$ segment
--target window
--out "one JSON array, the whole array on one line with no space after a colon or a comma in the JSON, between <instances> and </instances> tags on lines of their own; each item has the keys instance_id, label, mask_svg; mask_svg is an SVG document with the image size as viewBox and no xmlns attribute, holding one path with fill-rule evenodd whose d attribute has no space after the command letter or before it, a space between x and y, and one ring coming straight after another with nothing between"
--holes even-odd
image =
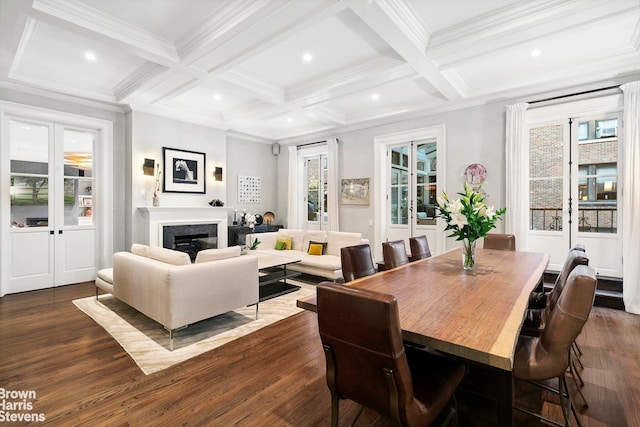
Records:
<instances>
[{"instance_id":1,"label":"window","mask_svg":"<svg viewBox=\"0 0 640 427\"><path fill-rule=\"evenodd\" d=\"M617 119L595 120L580 122L578 126L578 142L584 142L605 138L610 138L617 137Z\"/></svg>"},{"instance_id":2,"label":"window","mask_svg":"<svg viewBox=\"0 0 640 427\"><path fill-rule=\"evenodd\" d=\"M605 202L617 199L617 167L615 163L608 163L604 164L579 165L579 192L578 197L580 202Z\"/></svg>"}]
</instances>

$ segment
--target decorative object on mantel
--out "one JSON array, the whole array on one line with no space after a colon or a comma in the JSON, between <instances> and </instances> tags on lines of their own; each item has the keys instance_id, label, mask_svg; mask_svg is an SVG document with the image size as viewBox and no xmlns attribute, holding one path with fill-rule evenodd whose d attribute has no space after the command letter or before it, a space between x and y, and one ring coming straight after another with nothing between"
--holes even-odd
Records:
<instances>
[{"instance_id":1,"label":"decorative object on mantel","mask_svg":"<svg viewBox=\"0 0 640 427\"><path fill-rule=\"evenodd\" d=\"M246 222L246 226L250 228L251 232L250 233L250 239L251 243L248 247L249 250L255 250L261 242L259 241L257 237L255 239L253 235L254 228L256 224L256 216L252 214L248 213L244 213L244 221Z\"/></svg>"},{"instance_id":2,"label":"decorative object on mantel","mask_svg":"<svg viewBox=\"0 0 640 427\"><path fill-rule=\"evenodd\" d=\"M462 242L462 262L464 270L474 270L476 261L475 252L477 239L485 237L490 230L495 228L495 222L505 214L506 208L495 210L493 206L486 206L486 196L477 189L470 186L465 182L463 192L456 193L462 197L452 201L445 192L436 198L438 205L439 216L445 220L447 224L445 230L452 230L451 234L446 237L455 237Z\"/></svg>"},{"instance_id":3,"label":"decorative object on mantel","mask_svg":"<svg viewBox=\"0 0 640 427\"><path fill-rule=\"evenodd\" d=\"M206 176L205 172L206 154L204 153L163 147L164 166L165 174L163 192L188 193L206 193Z\"/></svg>"},{"instance_id":4,"label":"decorative object on mantel","mask_svg":"<svg viewBox=\"0 0 640 427\"><path fill-rule=\"evenodd\" d=\"M224 206L224 202L218 199L212 199L209 203L210 206L215 207L220 207Z\"/></svg>"},{"instance_id":5,"label":"decorative object on mantel","mask_svg":"<svg viewBox=\"0 0 640 427\"><path fill-rule=\"evenodd\" d=\"M161 172L160 165L159 163L155 166L157 167L156 178L155 188L153 196L153 206L155 207L159 207L160 205L160 198L159 194L160 190L159 183Z\"/></svg>"},{"instance_id":6,"label":"decorative object on mantel","mask_svg":"<svg viewBox=\"0 0 640 427\"><path fill-rule=\"evenodd\" d=\"M276 218L274 213L270 211L268 211L263 214L263 217L264 221L267 225L271 225L275 220L275 218Z\"/></svg>"}]
</instances>

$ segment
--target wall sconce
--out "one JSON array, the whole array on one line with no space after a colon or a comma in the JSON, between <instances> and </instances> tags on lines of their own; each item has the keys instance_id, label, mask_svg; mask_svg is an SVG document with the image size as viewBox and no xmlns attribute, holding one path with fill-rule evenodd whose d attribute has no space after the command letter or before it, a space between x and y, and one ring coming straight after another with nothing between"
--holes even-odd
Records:
<instances>
[{"instance_id":1,"label":"wall sconce","mask_svg":"<svg viewBox=\"0 0 640 427\"><path fill-rule=\"evenodd\" d=\"M221 167L215 167L214 175L215 179L215 181L222 181L223 179L223 168Z\"/></svg>"},{"instance_id":2,"label":"wall sconce","mask_svg":"<svg viewBox=\"0 0 640 427\"><path fill-rule=\"evenodd\" d=\"M150 159L144 158L144 162L142 167L144 175L149 176L154 176L155 174L155 161L154 159Z\"/></svg>"}]
</instances>

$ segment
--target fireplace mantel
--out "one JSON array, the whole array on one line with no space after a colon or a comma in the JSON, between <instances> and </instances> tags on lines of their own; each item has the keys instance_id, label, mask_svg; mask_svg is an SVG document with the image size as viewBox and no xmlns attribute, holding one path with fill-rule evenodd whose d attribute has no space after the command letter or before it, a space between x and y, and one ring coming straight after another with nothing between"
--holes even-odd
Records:
<instances>
[{"instance_id":1,"label":"fireplace mantel","mask_svg":"<svg viewBox=\"0 0 640 427\"><path fill-rule=\"evenodd\" d=\"M225 207L143 207L137 209L144 225L144 229L148 230L147 241L143 241L137 242L154 246L162 246L162 227L166 225L183 225L192 224L215 223L218 225L218 247L223 248L228 246L227 237L228 217L233 208Z\"/></svg>"}]
</instances>

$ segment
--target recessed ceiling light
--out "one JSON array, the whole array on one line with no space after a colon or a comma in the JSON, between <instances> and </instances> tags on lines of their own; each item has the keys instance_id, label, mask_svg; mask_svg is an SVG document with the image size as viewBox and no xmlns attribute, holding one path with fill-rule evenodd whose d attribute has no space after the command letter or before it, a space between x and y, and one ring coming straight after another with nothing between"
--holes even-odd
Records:
<instances>
[{"instance_id":1,"label":"recessed ceiling light","mask_svg":"<svg viewBox=\"0 0 640 427\"><path fill-rule=\"evenodd\" d=\"M215 93L214 95L213 93L213 98L218 101L221 100L221 95L217 93Z\"/></svg>"},{"instance_id":2,"label":"recessed ceiling light","mask_svg":"<svg viewBox=\"0 0 640 427\"><path fill-rule=\"evenodd\" d=\"M92 52L87 51L86 53L85 51L84 57L87 61L91 62L95 62L97 59L96 55Z\"/></svg>"},{"instance_id":3,"label":"recessed ceiling light","mask_svg":"<svg viewBox=\"0 0 640 427\"><path fill-rule=\"evenodd\" d=\"M294 122L293 121L292 117L287 117L287 122L292 123L290 122Z\"/></svg>"},{"instance_id":4,"label":"recessed ceiling light","mask_svg":"<svg viewBox=\"0 0 640 427\"><path fill-rule=\"evenodd\" d=\"M531 54L532 57L536 57L540 55L541 53L542 52L538 49L536 49L532 51Z\"/></svg>"},{"instance_id":5,"label":"recessed ceiling light","mask_svg":"<svg viewBox=\"0 0 640 427\"><path fill-rule=\"evenodd\" d=\"M313 56L309 53L307 52L305 53L304 53L302 57L303 61L308 63L312 61L313 60Z\"/></svg>"},{"instance_id":6,"label":"recessed ceiling light","mask_svg":"<svg viewBox=\"0 0 640 427\"><path fill-rule=\"evenodd\" d=\"M374 95L373 93L371 97L373 101L378 100L380 99L380 95L378 93L374 93Z\"/></svg>"}]
</instances>

